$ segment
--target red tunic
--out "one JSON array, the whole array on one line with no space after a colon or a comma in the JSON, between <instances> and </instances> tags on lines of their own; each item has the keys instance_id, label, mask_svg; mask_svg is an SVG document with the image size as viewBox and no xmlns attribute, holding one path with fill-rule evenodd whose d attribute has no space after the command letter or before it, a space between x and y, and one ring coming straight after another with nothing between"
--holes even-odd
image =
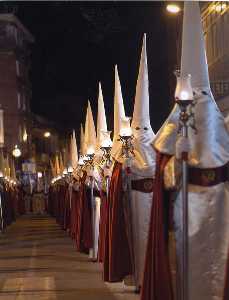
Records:
<instances>
[{"instance_id":1,"label":"red tunic","mask_svg":"<svg viewBox=\"0 0 229 300\"><path fill-rule=\"evenodd\" d=\"M164 189L164 169L170 157L170 156L157 152L156 163L155 186L153 194L153 200L150 225L148 239L147 249L145 263L145 268L143 282L141 292L141 300L173 300L172 281L170 271L169 262L168 247L165 234L167 230L165 217L166 213L166 205Z\"/></svg>"},{"instance_id":2,"label":"red tunic","mask_svg":"<svg viewBox=\"0 0 229 300\"><path fill-rule=\"evenodd\" d=\"M101 192L101 197L100 216L99 236L98 255L98 260L99 262L103 262L104 258L105 244L105 232L107 220L108 201L105 193L103 192Z\"/></svg>"},{"instance_id":3,"label":"red tunic","mask_svg":"<svg viewBox=\"0 0 229 300\"><path fill-rule=\"evenodd\" d=\"M105 238L104 261L104 269L103 276L105 281L114 282L122 281L124 277L132 273L132 268L130 258L130 254L126 231L126 227L125 223L122 196L123 196L122 185L122 164L116 162L114 166L113 172L111 180L108 198L108 202L107 219L105 231Z\"/></svg>"}]
</instances>

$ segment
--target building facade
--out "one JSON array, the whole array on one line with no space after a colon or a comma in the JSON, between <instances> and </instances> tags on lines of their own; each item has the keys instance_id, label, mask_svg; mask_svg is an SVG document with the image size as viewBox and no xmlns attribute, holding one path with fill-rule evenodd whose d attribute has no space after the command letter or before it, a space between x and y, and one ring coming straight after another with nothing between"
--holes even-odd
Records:
<instances>
[{"instance_id":1,"label":"building facade","mask_svg":"<svg viewBox=\"0 0 229 300\"><path fill-rule=\"evenodd\" d=\"M216 1L203 4L202 9L202 21L204 30L205 38L207 59L208 59L209 72L212 90L218 105L225 117L229 115L229 2L225 1Z\"/></svg>"},{"instance_id":2,"label":"building facade","mask_svg":"<svg viewBox=\"0 0 229 300\"><path fill-rule=\"evenodd\" d=\"M15 146L18 145L22 151L22 153L26 155L29 150L30 112L30 100L32 96L31 83L30 85L29 75L31 63L30 62L30 45L35 41L31 34L23 25L15 15L10 13L4 13L0 15L0 84L0 103L1 107L4 111L4 119L5 147L7 151L11 153Z\"/></svg>"}]
</instances>

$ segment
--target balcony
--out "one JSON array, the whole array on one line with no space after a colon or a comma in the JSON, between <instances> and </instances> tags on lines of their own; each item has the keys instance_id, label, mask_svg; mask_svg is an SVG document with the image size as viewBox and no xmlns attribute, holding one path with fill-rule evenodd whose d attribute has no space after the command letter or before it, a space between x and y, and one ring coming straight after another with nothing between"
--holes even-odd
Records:
<instances>
[{"instance_id":1,"label":"balcony","mask_svg":"<svg viewBox=\"0 0 229 300\"><path fill-rule=\"evenodd\" d=\"M217 101L222 99L229 95L229 80L227 81L217 81L211 82L211 86L212 92L216 100Z\"/></svg>"}]
</instances>

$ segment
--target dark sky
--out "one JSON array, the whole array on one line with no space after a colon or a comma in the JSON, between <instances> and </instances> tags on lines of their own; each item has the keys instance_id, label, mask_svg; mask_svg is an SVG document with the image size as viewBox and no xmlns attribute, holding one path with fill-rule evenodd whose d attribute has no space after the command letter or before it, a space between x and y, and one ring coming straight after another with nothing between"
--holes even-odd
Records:
<instances>
[{"instance_id":1,"label":"dark sky","mask_svg":"<svg viewBox=\"0 0 229 300\"><path fill-rule=\"evenodd\" d=\"M171 98L169 94L169 86L168 77L171 72L168 66L170 49L174 46L168 43L169 32L168 17L165 12L165 5L159 2L74 2L19 2L17 15L35 37L36 41L32 48L32 75L33 97L31 105L33 111L57 122L63 129L78 128L80 123L84 121L87 99L91 100L96 118L98 86L98 81L102 82L105 104L110 130L113 126L113 103L114 65L118 64L119 71L126 111L126 115L132 115L133 104L142 37L143 33L147 32L147 43L150 89L151 122L155 131L161 126L171 108Z\"/></svg>"}]
</instances>

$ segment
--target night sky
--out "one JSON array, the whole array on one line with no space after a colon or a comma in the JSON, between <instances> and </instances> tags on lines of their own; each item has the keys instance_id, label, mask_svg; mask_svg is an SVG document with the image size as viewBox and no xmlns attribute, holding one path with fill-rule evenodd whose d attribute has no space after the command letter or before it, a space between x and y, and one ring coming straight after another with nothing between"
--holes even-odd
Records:
<instances>
[{"instance_id":1,"label":"night sky","mask_svg":"<svg viewBox=\"0 0 229 300\"><path fill-rule=\"evenodd\" d=\"M98 82L101 81L103 90L106 111L108 119L109 129L113 129L113 101L114 79L114 64L118 65L126 112L127 115L132 115L133 105L143 32L147 33L148 66L149 70L150 92L151 124L154 130L158 130L167 116L172 106L172 99L169 87L169 78L175 65L170 63L171 53L174 45L168 41L171 34L169 18L165 11L165 3L155 2L72 2L20 2L16 15L35 37L35 43L32 47L32 69L31 76L33 91L33 96L31 105L32 111L58 123L62 129L67 130L79 127L80 122L84 122L87 100L90 99L96 119L98 88Z\"/></svg>"}]
</instances>

